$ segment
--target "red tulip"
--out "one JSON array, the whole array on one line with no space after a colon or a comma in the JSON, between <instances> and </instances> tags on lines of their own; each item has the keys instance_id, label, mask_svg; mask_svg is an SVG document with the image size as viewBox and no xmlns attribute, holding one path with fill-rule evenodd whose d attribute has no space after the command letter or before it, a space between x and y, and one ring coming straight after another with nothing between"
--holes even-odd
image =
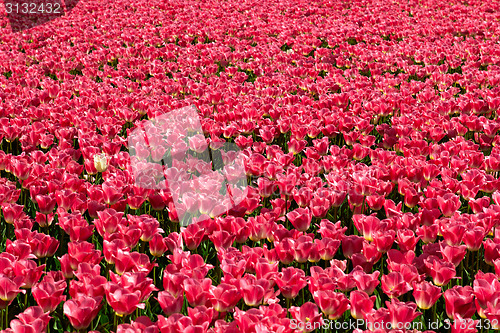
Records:
<instances>
[{"instance_id":1,"label":"red tulip","mask_svg":"<svg viewBox=\"0 0 500 333\"><path fill-rule=\"evenodd\" d=\"M344 256L350 259L355 253L361 253L365 239L362 237L357 236L353 235L345 236L342 240L342 249Z\"/></svg>"},{"instance_id":2,"label":"red tulip","mask_svg":"<svg viewBox=\"0 0 500 333\"><path fill-rule=\"evenodd\" d=\"M392 298L390 302L386 300L386 305L389 311L389 319L393 328L401 328L401 324L404 328L406 324L411 322L422 313L416 311L417 305L412 302L407 302L405 303L401 302L395 298Z\"/></svg>"},{"instance_id":3,"label":"red tulip","mask_svg":"<svg viewBox=\"0 0 500 333\"><path fill-rule=\"evenodd\" d=\"M289 310L295 322L292 322L290 327L293 329L297 328L304 332L311 332L321 327L323 320L321 314L319 314L317 306L313 303L309 302L305 302L301 307L296 307L292 306Z\"/></svg>"},{"instance_id":4,"label":"red tulip","mask_svg":"<svg viewBox=\"0 0 500 333\"><path fill-rule=\"evenodd\" d=\"M40 278L46 266L44 265L37 266L36 261L26 259L16 260L13 266L14 275L23 277L23 281L21 287L25 289L33 288L32 287Z\"/></svg>"},{"instance_id":5,"label":"red tulip","mask_svg":"<svg viewBox=\"0 0 500 333\"><path fill-rule=\"evenodd\" d=\"M416 233L425 244L431 243L435 241L437 237L438 231L438 225L435 224L430 226L423 225L416 230Z\"/></svg>"},{"instance_id":6,"label":"red tulip","mask_svg":"<svg viewBox=\"0 0 500 333\"><path fill-rule=\"evenodd\" d=\"M200 280L189 278L183 281L183 287L188 303L193 307L201 305L210 305L212 300L212 295L210 294L211 280L207 278Z\"/></svg>"},{"instance_id":7,"label":"red tulip","mask_svg":"<svg viewBox=\"0 0 500 333\"><path fill-rule=\"evenodd\" d=\"M138 226L141 231L140 239L144 242L148 242L152 239L155 234L159 233L163 233L163 229L159 228L159 223L156 219L151 217L148 215L135 216L133 215L128 215L129 225L134 225Z\"/></svg>"},{"instance_id":8,"label":"red tulip","mask_svg":"<svg viewBox=\"0 0 500 333\"><path fill-rule=\"evenodd\" d=\"M65 278L70 279L74 276L74 271L72 267L72 261L69 256L70 255L66 254L59 258L58 256L58 259L60 263L61 268L61 272L64 276Z\"/></svg>"},{"instance_id":9,"label":"red tulip","mask_svg":"<svg viewBox=\"0 0 500 333\"><path fill-rule=\"evenodd\" d=\"M385 202L385 197L381 195L375 195L375 194L366 197L366 202L371 209L375 211L381 210Z\"/></svg>"},{"instance_id":10,"label":"red tulip","mask_svg":"<svg viewBox=\"0 0 500 333\"><path fill-rule=\"evenodd\" d=\"M307 285L307 280L306 280L304 271L300 269L292 267L288 267L283 269L281 273L275 278L276 283L280 289L281 293L285 298L292 299L296 297L301 289Z\"/></svg>"},{"instance_id":11,"label":"red tulip","mask_svg":"<svg viewBox=\"0 0 500 333\"><path fill-rule=\"evenodd\" d=\"M228 275L234 278L239 279L243 276L247 264L246 260L243 259L237 262L235 260L227 258L228 259L222 259L222 262L220 263L220 267L224 275ZM242 281L241 279L240 282Z\"/></svg>"},{"instance_id":12,"label":"red tulip","mask_svg":"<svg viewBox=\"0 0 500 333\"><path fill-rule=\"evenodd\" d=\"M459 245L461 242L466 229L465 228L462 224L457 222L458 223L446 223L448 224L441 223L440 226L440 231L443 237L445 242L449 245Z\"/></svg>"},{"instance_id":13,"label":"red tulip","mask_svg":"<svg viewBox=\"0 0 500 333\"><path fill-rule=\"evenodd\" d=\"M414 251L419 238L418 235L416 238L413 231L409 229L404 229L406 230L398 230L397 233L397 242L401 250L401 251L405 252L410 251Z\"/></svg>"},{"instance_id":14,"label":"red tulip","mask_svg":"<svg viewBox=\"0 0 500 333\"><path fill-rule=\"evenodd\" d=\"M32 289L32 293L37 303L42 309L45 312L52 312L58 307L59 303L66 300L66 296L63 294L66 288L67 284L64 280L55 281L53 275L46 275L42 280L42 281L34 285Z\"/></svg>"},{"instance_id":15,"label":"red tulip","mask_svg":"<svg viewBox=\"0 0 500 333\"><path fill-rule=\"evenodd\" d=\"M488 197L480 197L482 198L475 199L471 198L468 202L470 207L471 207L473 213L478 214L476 213L482 212L484 208L488 207L490 204L491 199Z\"/></svg>"},{"instance_id":16,"label":"red tulip","mask_svg":"<svg viewBox=\"0 0 500 333\"><path fill-rule=\"evenodd\" d=\"M97 212L98 218L93 221L99 234L104 237L106 233L111 234L117 231L118 225L127 223L123 217L123 213L117 212L113 209L108 208L102 211Z\"/></svg>"},{"instance_id":17,"label":"red tulip","mask_svg":"<svg viewBox=\"0 0 500 333\"><path fill-rule=\"evenodd\" d=\"M194 250L199 246L205 235L205 230L201 228L199 223L193 223L184 228L181 229L181 234L184 241L184 243L189 250Z\"/></svg>"},{"instance_id":18,"label":"red tulip","mask_svg":"<svg viewBox=\"0 0 500 333\"><path fill-rule=\"evenodd\" d=\"M443 196L440 196L437 198L437 202L442 213L445 217L450 217L457 211L460 206L460 198L457 196L451 193L447 193Z\"/></svg>"},{"instance_id":19,"label":"red tulip","mask_svg":"<svg viewBox=\"0 0 500 333\"><path fill-rule=\"evenodd\" d=\"M127 248L134 248L138 243L142 234L142 232L140 228L136 225L131 224L127 226L121 224L119 225L118 226L118 231L117 235L108 235L103 238L107 239L111 239L115 237L119 237L122 238Z\"/></svg>"},{"instance_id":20,"label":"red tulip","mask_svg":"<svg viewBox=\"0 0 500 333\"><path fill-rule=\"evenodd\" d=\"M224 283L220 283L217 287L212 288L211 293L213 297L213 305L215 310L219 312L226 312L234 308L241 298L242 297L240 293L236 287L232 285Z\"/></svg>"},{"instance_id":21,"label":"red tulip","mask_svg":"<svg viewBox=\"0 0 500 333\"><path fill-rule=\"evenodd\" d=\"M141 332L148 333L158 333L159 331L158 327L156 322L153 323L148 317L144 316L140 316L134 320L131 324L122 324L118 325L116 333L143 333Z\"/></svg>"},{"instance_id":22,"label":"red tulip","mask_svg":"<svg viewBox=\"0 0 500 333\"><path fill-rule=\"evenodd\" d=\"M491 329L496 330L500 329L500 322L499 324L500 316L500 298L496 296L496 298L492 300L487 303L487 306L484 312L487 318L491 324Z\"/></svg>"},{"instance_id":23,"label":"red tulip","mask_svg":"<svg viewBox=\"0 0 500 333\"><path fill-rule=\"evenodd\" d=\"M73 271L77 270L79 264L84 262L94 265L98 265L101 261L101 251L95 249L94 244L87 242L82 242L76 243L71 241L68 245L68 253L63 256L68 256L70 266Z\"/></svg>"},{"instance_id":24,"label":"red tulip","mask_svg":"<svg viewBox=\"0 0 500 333\"><path fill-rule=\"evenodd\" d=\"M12 279L7 276L3 274L0 274L0 300L7 303L6 305L10 304L19 293L25 293L25 290L19 289L22 285L24 277L20 276L14 277Z\"/></svg>"},{"instance_id":25,"label":"red tulip","mask_svg":"<svg viewBox=\"0 0 500 333\"><path fill-rule=\"evenodd\" d=\"M158 297L157 299L162 309L166 316L169 316L174 313L180 313L182 309L184 298L182 294L176 297L172 296L169 292L165 291L158 293Z\"/></svg>"},{"instance_id":26,"label":"red tulip","mask_svg":"<svg viewBox=\"0 0 500 333\"><path fill-rule=\"evenodd\" d=\"M206 264L201 256L197 254L188 255L182 259L182 264L181 262L182 267L180 268L179 272L184 274L189 277L192 277L196 279L203 279L207 275L208 271L214 267L210 264ZM168 256L172 261L172 256Z\"/></svg>"},{"instance_id":27,"label":"red tulip","mask_svg":"<svg viewBox=\"0 0 500 333\"><path fill-rule=\"evenodd\" d=\"M54 255L59 245L59 241L54 238L42 233L35 232L32 233L32 238L28 240L32 250L33 254L38 258L42 258L49 257Z\"/></svg>"},{"instance_id":28,"label":"red tulip","mask_svg":"<svg viewBox=\"0 0 500 333\"><path fill-rule=\"evenodd\" d=\"M293 197L299 207L303 208L309 205L309 203L312 197L313 191L308 187L301 187L300 189L294 188L293 193Z\"/></svg>"},{"instance_id":29,"label":"red tulip","mask_svg":"<svg viewBox=\"0 0 500 333\"><path fill-rule=\"evenodd\" d=\"M220 230L222 231L215 231L210 235L209 236L210 241L212 242L217 250L229 248L233 243L236 237L236 235L232 234L225 230Z\"/></svg>"},{"instance_id":30,"label":"red tulip","mask_svg":"<svg viewBox=\"0 0 500 333\"><path fill-rule=\"evenodd\" d=\"M484 258L485 262L489 265L493 265L494 261L500 258L500 239L494 238L495 239L488 238L483 241L484 251Z\"/></svg>"},{"instance_id":31,"label":"red tulip","mask_svg":"<svg viewBox=\"0 0 500 333\"><path fill-rule=\"evenodd\" d=\"M275 297L279 292L274 292L271 281L265 279L261 279L257 280L253 275L246 274L244 278L240 280L240 288L242 295L243 299L248 306L256 306L262 303L263 301L266 302Z\"/></svg>"},{"instance_id":32,"label":"red tulip","mask_svg":"<svg viewBox=\"0 0 500 333\"><path fill-rule=\"evenodd\" d=\"M313 262L317 262L320 258L318 243L314 243L312 238L308 236L303 235L298 238L295 242L294 258L297 262L301 263L305 263L307 261Z\"/></svg>"},{"instance_id":33,"label":"red tulip","mask_svg":"<svg viewBox=\"0 0 500 333\"><path fill-rule=\"evenodd\" d=\"M451 325L451 333L477 333L478 331L476 327L480 326L479 325L479 320L473 320L468 318L466 319L462 318L459 314L457 314L452 324Z\"/></svg>"},{"instance_id":34,"label":"red tulip","mask_svg":"<svg viewBox=\"0 0 500 333\"><path fill-rule=\"evenodd\" d=\"M380 282L378 278L381 272L377 271L371 274L368 274L361 270L355 270L351 273L354 280L355 280L356 286L359 290L363 291L369 295L373 293L376 287Z\"/></svg>"},{"instance_id":35,"label":"red tulip","mask_svg":"<svg viewBox=\"0 0 500 333\"><path fill-rule=\"evenodd\" d=\"M86 263L80 263L77 270L74 274L79 280L71 280L70 283L69 292L70 296L74 298L78 297L78 295L82 295L94 297L105 297L105 288L107 280L104 276L100 275L100 265L93 265ZM114 274L111 271L110 274Z\"/></svg>"},{"instance_id":36,"label":"red tulip","mask_svg":"<svg viewBox=\"0 0 500 333\"><path fill-rule=\"evenodd\" d=\"M169 293L175 297L179 296L183 290L183 281L188 278L183 274L178 273L172 274L171 274L166 270L164 271L163 282L163 286L164 290L169 292Z\"/></svg>"},{"instance_id":37,"label":"red tulip","mask_svg":"<svg viewBox=\"0 0 500 333\"><path fill-rule=\"evenodd\" d=\"M115 269L116 273L120 274L120 275L126 272L144 272L148 273L158 264L151 263L148 256L146 254L133 251L134 252L124 251L118 249L115 258L114 256Z\"/></svg>"},{"instance_id":38,"label":"red tulip","mask_svg":"<svg viewBox=\"0 0 500 333\"><path fill-rule=\"evenodd\" d=\"M380 230L376 230L372 235L373 239L373 243L378 251L382 253L385 253L391 249L394 243L396 236L396 232L393 230L386 230L384 231Z\"/></svg>"},{"instance_id":39,"label":"red tulip","mask_svg":"<svg viewBox=\"0 0 500 333\"><path fill-rule=\"evenodd\" d=\"M385 329L389 327L389 323L391 323L391 320L389 310L386 308L382 307L377 310L373 310L370 312L365 314L365 318L367 328L371 331L376 331L376 329L381 329L379 330L385 331Z\"/></svg>"},{"instance_id":40,"label":"red tulip","mask_svg":"<svg viewBox=\"0 0 500 333\"><path fill-rule=\"evenodd\" d=\"M38 306L33 306L28 308L23 312L16 316L18 319L11 320L10 325L14 333L21 332L47 332L47 327L50 321L51 317L46 313Z\"/></svg>"},{"instance_id":41,"label":"red tulip","mask_svg":"<svg viewBox=\"0 0 500 333\"><path fill-rule=\"evenodd\" d=\"M273 278L278 275L278 262L275 262L271 263L265 259L263 258L259 258L255 264L255 272L258 279L269 279Z\"/></svg>"},{"instance_id":42,"label":"red tulip","mask_svg":"<svg viewBox=\"0 0 500 333\"><path fill-rule=\"evenodd\" d=\"M432 258L428 258L423 261L427 270L427 274L430 275L433 280L434 284L438 286L442 286L446 284L454 277L456 273L455 268L453 264L445 261L442 261L434 257Z\"/></svg>"},{"instance_id":43,"label":"red tulip","mask_svg":"<svg viewBox=\"0 0 500 333\"><path fill-rule=\"evenodd\" d=\"M52 213L54 209L56 204L56 199L49 195L37 195L36 198L39 208L41 214L46 214L44 215L50 214Z\"/></svg>"},{"instance_id":44,"label":"red tulip","mask_svg":"<svg viewBox=\"0 0 500 333\"><path fill-rule=\"evenodd\" d=\"M143 272L130 272L120 275L110 272L111 282L117 284L121 287L125 288L128 292L134 292L139 291L139 302L146 301L150 296L152 292L157 290L153 283L152 279L147 277L147 273Z\"/></svg>"},{"instance_id":45,"label":"red tulip","mask_svg":"<svg viewBox=\"0 0 500 333\"><path fill-rule=\"evenodd\" d=\"M123 193L118 190L114 185L108 182L104 182L102 185L102 190L104 203L111 206L117 203L119 199L123 197Z\"/></svg>"},{"instance_id":46,"label":"red tulip","mask_svg":"<svg viewBox=\"0 0 500 333\"><path fill-rule=\"evenodd\" d=\"M296 229L300 231L305 231L309 228L311 221L312 216L308 208L297 208L286 215L289 220Z\"/></svg>"},{"instance_id":47,"label":"red tulip","mask_svg":"<svg viewBox=\"0 0 500 333\"><path fill-rule=\"evenodd\" d=\"M314 292L313 296L316 303L325 315L330 319L335 320L341 317L345 311L349 309L349 301L345 295L341 293L335 292L331 290L327 290L323 291L322 290Z\"/></svg>"},{"instance_id":48,"label":"red tulip","mask_svg":"<svg viewBox=\"0 0 500 333\"><path fill-rule=\"evenodd\" d=\"M145 304L141 302L141 290L130 291L116 283L109 282L106 286L106 299L108 303L113 309L117 315L121 316L130 314L138 308L143 309L145 308Z\"/></svg>"},{"instance_id":49,"label":"red tulip","mask_svg":"<svg viewBox=\"0 0 500 333\"><path fill-rule=\"evenodd\" d=\"M468 286L463 287L461 286L454 286L454 287L445 291L444 294L446 309L446 315L451 319L455 319L458 314L463 318L471 318L475 314L476 310L474 302L474 296L472 287Z\"/></svg>"},{"instance_id":50,"label":"red tulip","mask_svg":"<svg viewBox=\"0 0 500 333\"><path fill-rule=\"evenodd\" d=\"M486 233L483 227L479 226L475 226L472 228L468 228L465 232L462 239L467 248L467 250L472 251L474 252L479 250L481 246Z\"/></svg>"},{"instance_id":51,"label":"red tulip","mask_svg":"<svg viewBox=\"0 0 500 333\"><path fill-rule=\"evenodd\" d=\"M350 311L353 318L358 319L366 319L366 314L371 312L375 303L376 296L370 296L363 291L357 290L353 290L355 291L351 291L349 299L350 299Z\"/></svg>"},{"instance_id":52,"label":"red tulip","mask_svg":"<svg viewBox=\"0 0 500 333\"><path fill-rule=\"evenodd\" d=\"M77 330L81 330L87 328L90 324L92 320L96 317L100 310L102 305L101 303L102 297L95 297L97 298L81 295L80 294L77 298L71 299L65 302L63 306L63 312L68 318L72 326Z\"/></svg>"},{"instance_id":53,"label":"red tulip","mask_svg":"<svg viewBox=\"0 0 500 333\"><path fill-rule=\"evenodd\" d=\"M148 200L151 205L151 208L156 211L162 211L164 208L165 210L165 202L161 195L157 194L151 194L148 196Z\"/></svg>"},{"instance_id":54,"label":"red tulip","mask_svg":"<svg viewBox=\"0 0 500 333\"><path fill-rule=\"evenodd\" d=\"M391 298L398 297L413 289L410 285L403 277L400 272L391 272L387 275L383 275L381 279L382 291Z\"/></svg>"},{"instance_id":55,"label":"red tulip","mask_svg":"<svg viewBox=\"0 0 500 333\"><path fill-rule=\"evenodd\" d=\"M373 233L377 231L382 227L381 222L374 214L367 216L361 214L353 216L353 222L357 229L360 233L366 240L371 242L373 239Z\"/></svg>"},{"instance_id":56,"label":"red tulip","mask_svg":"<svg viewBox=\"0 0 500 333\"><path fill-rule=\"evenodd\" d=\"M246 305L252 307L261 304L265 291L263 287L259 285L249 285L242 288L242 296Z\"/></svg>"},{"instance_id":57,"label":"red tulip","mask_svg":"<svg viewBox=\"0 0 500 333\"><path fill-rule=\"evenodd\" d=\"M447 261L452 263L456 268L464 258L467 252L467 249L465 245L457 246L447 246L442 244L444 243L440 243L440 252L443 257L443 259Z\"/></svg>"},{"instance_id":58,"label":"red tulip","mask_svg":"<svg viewBox=\"0 0 500 333\"><path fill-rule=\"evenodd\" d=\"M1 205L4 219L5 219L5 222L9 224L13 224L15 220L21 219L23 215L27 215L23 212L24 206L22 205L5 203Z\"/></svg>"},{"instance_id":59,"label":"red tulip","mask_svg":"<svg viewBox=\"0 0 500 333\"><path fill-rule=\"evenodd\" d=\"M306 147L307 143L307 141L303 140L297 140L294 138L293 138L289 141L288 146L288 150L289 152L294 154L295 155L299 153Z\"/></svg>"},{"instance_id":60,"label":"red tulip","mask_svg":"<svg viewBox=\"0 0 500 333\"><path fill-rule=\"evenodd\" d=\"M167 247L163 237L159 234L155 234L149 242L149 247L151 255L155 257L160 257L167 251Z\"/></svg>"},{"instance_id":61,"label":"red tulip","mask_svg":"<svg viewBox=\"0 0 500 333\"><path fill-rule=\"evenodd\" d=\"M74 214L63 215L59 215L59 225L70 237L70 242L75 242L86 241L93 233L94 225L89 225L89 223L85 220L81 214L73 213Z\"/></svg>"},{"instance_id":62,"label":"red tulip","mask_svg":"<svg viewBox=\"0 0 500 333\"><path fill-rule=\"evenodd\" d=\"M314 195L310 203L309 208L310 206L312 216L316 217L317 218L321 218L325 217L329 210L331 205L330 206L330 201L326 198L318 196L319 195Z\"/></svg>"},{"instance_id":63,"label":"red tulip","mask_svg":"<svg viewBox=\"0 0 500 333\"><path fill-rule=\"evenodd\" d=\"M275 191L276 187L276 185L273 181L263 177L259 177L257 181L259 191L259 195L265 198L267 198L271 196Z\"/></svg>"},{"instance_id":64,"label":"red tulip","mask_svg":"<svg viewBox=\"0 0 500 333\"><path fill-rule=\"evenodd\" d=\"M316 239L314 243L318 244L318 248L319 254L321 259L327 261L332 260L339 247L341 242L338 240L334 240L330 238L326 237L324 237L320 240Z\"/></svg>"},{"instance_id":65,"label":"red tulip","mask_svg":"<svg viewBox=\"0 0 500 333\"><path fill-rule=\"evenodd\" d=\"M486 317L485 311L487 307L489 302L495 302L500 296L500 283L495 275L491 273L485 273L479 272L475 277L473 284L473 289L475 298L476 308L478 313L481 318L485 319Z\"/></svg>"},{"instance_id":66,"label":"red tulip","mask_svg":"<svg viewBox=\"0 0 500 333\"><path fill-rule=\"evenodd\" d=\"M418 307L425 310L430 309L436 302L442 294L441 292L441 288L434 285L426 281L422 281L424 282L413 284L414 291L413 292L413 296Z\"/></svg>"},{"instance_id":67,"label":"red tulip","mask_svg":"<svg viewBox=\"0 0 500 333\"><path fill-rule=\"evenodd\" d=\"M274 244L278 258L284 265L288 265L292 263L294 260L294 251L295 245L294 241L290 238L286 238L281 241Z\"/></svg>"}]
</instances>

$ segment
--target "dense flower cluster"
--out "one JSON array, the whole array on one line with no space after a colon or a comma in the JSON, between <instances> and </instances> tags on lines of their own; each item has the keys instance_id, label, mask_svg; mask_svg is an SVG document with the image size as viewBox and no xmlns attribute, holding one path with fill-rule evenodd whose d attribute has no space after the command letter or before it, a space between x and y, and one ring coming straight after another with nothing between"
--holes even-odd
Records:
<instances>
[{"instance_id":1,"label":"dense flower cluster","mask_svg":"<svg viewBox=\"0 0 500 333\"><path fill-rule=\"evenodd\" d=\"M500 106L500 6L494 2L418 0L402 1L273 0L269 1L119 0L108 2L83 0L67 15L26 31L13 33L4 14L0 24L0 232L0 328L7 332L84 331L115 332L275 332L312 331L328 321L362 320L365 324L353 330L383 332L421 321L421 331L441 331L451 322L451 332L469 332L500 327L500 162L498 110ZM213 165L231 158L221 147L227 143L239 147L248 187L233 200L217 206L203 195L205 188L215 192L209 178L200 180L182 197L167 188L145 188L135 181L130 158L160 160L166 155L189 154L178 166L197 176L213 166L195 160L204 147L211 147ZM197 108L204 134L174 143L155 135L155 153L129 151L128 135L150 121L188 105ZM187 211L190 223L179 223Z\"/></svg>"}]
</instances>

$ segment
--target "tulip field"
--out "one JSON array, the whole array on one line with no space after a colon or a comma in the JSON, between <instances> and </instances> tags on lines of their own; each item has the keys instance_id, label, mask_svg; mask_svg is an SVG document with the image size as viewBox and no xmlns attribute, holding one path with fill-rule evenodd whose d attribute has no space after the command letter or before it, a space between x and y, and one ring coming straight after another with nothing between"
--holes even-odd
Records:
<instances>
[{"instance_id":1,"label":"tulip field","mask_svg":"<svg viewBox=\"0 0 500 333\"><path fill-rule=\"evenodd\" d=\"M64 14L27 29L16 29L7 15L14 8L3 2L0 15L0 332L232 333L351 332L490 332L500 330L500 1L472 0L238 0L84 0L63 4Z\"/></svg>"}]
</instances>

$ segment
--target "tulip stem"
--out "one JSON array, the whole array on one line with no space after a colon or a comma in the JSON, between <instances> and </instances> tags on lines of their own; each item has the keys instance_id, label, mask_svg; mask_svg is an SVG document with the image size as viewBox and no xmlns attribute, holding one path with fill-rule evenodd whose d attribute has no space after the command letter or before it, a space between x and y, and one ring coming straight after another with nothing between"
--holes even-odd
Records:
<instances>
[{"instance_id":1,"label":"tulip stem","mask_svg":"<svg viewBox=\"0 0 500 333\"><path fill-rule=\"evenodd\" d=\"M476 256L476 268L474 273L477 273L479 269L479 261L481 260L477 260L481 257L480 256ZM474 275L475 277L475 274Z\"/></svg>"},{"instance_id":2,"label":"tulip stem","mask_svg":"<svg viewBox=\"0 0 500 333\"><path fill-rule=\"evenodd\" d=\"M216 265L215 269L216 267L217 278L216 282L219 283L220 283L221 277L221 270L219 266L219 260L220 259L216 258Z\"/></svg>"},{"instance_id":3,"label":"tulip stem","mask_svg":"<svg viewBox=\"0 0 500 333\"><path fill-rule=\"evenodd\" d=\"M424 317L425 317L425 313L428 311L426 310L421 311L423 312L421 316L420 315L420 320L423 326L422 327L426 329L427 329L427 325L426 325Z\"/></svg>"},{"instance_id":4,"label":"tulip stem","mask_svg":"<svg viewBox=\"0 0 500 333\"><path fill-rule=\"evenodd\" d=\"M11 239L13 238L11 234L11 229L10 224L6 223L5 222L5 227L6 233L5 231L6 237L6 239Z\"/></svg>"},{"instance_id":5,"label":"tulip stem","mask_svg":"<svg viewBox=\"0 0 500 333\"><path fill-rule=\"evenodd\" d=\"M153 269L153 276L154 284L156 287L156 280L157 282L156 275L156 266L154 266Z\"/></svg>"}]
</instances>

